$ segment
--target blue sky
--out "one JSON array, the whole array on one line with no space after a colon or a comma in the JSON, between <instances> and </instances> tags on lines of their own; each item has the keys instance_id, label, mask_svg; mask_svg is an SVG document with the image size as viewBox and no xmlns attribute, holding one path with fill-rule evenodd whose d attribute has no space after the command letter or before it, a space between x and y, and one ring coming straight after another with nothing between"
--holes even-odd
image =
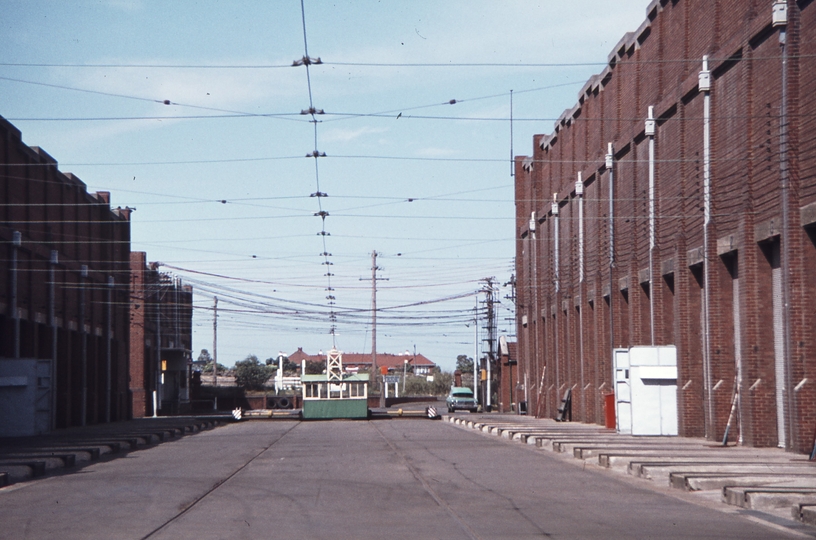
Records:
<instances>
[{"instance_id":1,"label":"blue sky","mask_svg":"<svg viewBox=\"0 0 816 540\"><path fill-rule=\"evenodd\" d=\"M325 63L307 69L290 65L305 54L300 1L249 2L104 0L67 2L5 0L0 17L0 114L21 129L25 143L41 147L95 191L111 191L112 206L132 206L132 246L195 288L194 357L201 348L212 349L212 296L219 296L218 360L228 366L250 354L265 358L302 347L311 353L332 348L327 295L336 297L336 348L350 352L371 351L371 252L378 251L378 307L377 350L392 353L415 349L450 370L458 354L474 354L472 319L479 279L494 276L499 284L509 281L513 262L513 180L510 175L510 89L513 93L513 135L515 155L530 154L533 134L551 133L554 119L576 103L578 91L590 75L601 71L608 54L625 32L635 30L645 18L646 0L510 1L304 1L307 53ZM314 106L327 114L317 116L317 149L328 156L316 160L303 157L315 149L315 126L300 111L309 108L309 81ZM503 299L499 330L512 335L510 303ZM323 230L317 211L328 211Z\"/></svg>"}]
</instances>

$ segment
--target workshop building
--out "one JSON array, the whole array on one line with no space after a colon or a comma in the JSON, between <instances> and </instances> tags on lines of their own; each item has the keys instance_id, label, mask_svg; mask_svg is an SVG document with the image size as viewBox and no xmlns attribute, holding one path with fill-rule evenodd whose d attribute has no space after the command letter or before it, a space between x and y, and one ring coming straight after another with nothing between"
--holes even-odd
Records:
<instances>
[{"instance_id":1,"label":"workshop building","mask_svg":"<svg viewBox=\"0 0 816 540\"><path fill-rule=\"evenodd\" d=\"M519 399L530 414L555 418L567 390L571 390L572 420L604 424L604 405L616 385L613 350L666 346L676 351L676 418L679 435L721 440L729 425L732 439L749 446L780 446L796 452L811 452L816 424L816 138L816 6L812 1L735 0L653 0L646 9L647 18L636 32L627 33L609 54L607 67L583 86L576 104L562 114L550 135L534 136L532 156L517 156L515 169L518 354Z\"/></svg>"},{"instance_id":2,"label":"workshop building","mask_svg":"<svg viewBox=\"0 0 816 540\"><path fill-rule=\"evenodd\" d=\"M19 130L0 117L0 275L0 419L0 436L43 434L53 429L126 419L130 417L130 400L128 394L128 314L130 237L130 209L111 208L109 192L89 193L78 177L58 170L57 161L40 148L24 145Z\"/></svg>"}]
</instances>

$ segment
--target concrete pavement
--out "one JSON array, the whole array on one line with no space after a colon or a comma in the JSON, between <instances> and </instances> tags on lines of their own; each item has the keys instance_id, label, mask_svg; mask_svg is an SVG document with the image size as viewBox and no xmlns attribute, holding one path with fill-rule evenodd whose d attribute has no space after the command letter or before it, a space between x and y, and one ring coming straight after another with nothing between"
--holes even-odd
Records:
<instances>
[{"instance_id":1,"label":"concrete pavement","mask_svg":"<svg viewBox=\"0 0 816 540\"><path fill-rule=\"evenodd\" d=\"M797 529L754 519L755 511L746 508L723 513L642 486L650 483L602 468L565 466L565 453L543 452L533 444L510 444L508 440L460 428L452 423L419 419L363 421L250 421L235 423L129 453L122 459L100 460L83 468L80 473L22 482L0 490L0 538L199 538L450 538L454 539L523 538L711 538L756 539L796 537Z\"/></svg>"},{"instance_id":2,"label":"concrete pavement","mask_svg":"<svg viewBox=\"0 0 816 540\"><path fill-rule=\"evenodd\" d=\"M197 433L229 422L232 417L218 416L200 416L196 417L167 417L135 419L130 421L95 425L54 431L50 435L28 437L0 438L0 487L50 474L72 472L97 460L119 458L134 450L143 449L162 442L176 439L185 435Z\"/></svg>"},{"instance_id":3,"label":"concrete pavement","mask_svg":"<svg viewBox=\"0 0 816 540\"><path fill-rule=\"evenodd\" d=\"M716 500L722 504L763 512L772 520L793 520L816 526L816 464L807 460L807 456L789 453L777 448L726 447L700 439L676 437L650 437L623 435L596 425L558 422L515 415L483 414L455 414L443 416L444 420L459 426L547 450L555 454L574 457L582 463L642 479L650 484L696 494L699 499L708 502Z\"/></svg>"}]
</instances>

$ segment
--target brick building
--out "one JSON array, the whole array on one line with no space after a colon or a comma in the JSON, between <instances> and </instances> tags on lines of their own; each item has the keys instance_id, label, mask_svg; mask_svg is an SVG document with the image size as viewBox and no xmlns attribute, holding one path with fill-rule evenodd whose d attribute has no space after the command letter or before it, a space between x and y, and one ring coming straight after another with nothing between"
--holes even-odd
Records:
<instances>
[{"instance_id":1,"label":"brick building","mask_svg":"<svg viewBox=\"0 0 816 540\"><path fill-rule=\"evenodd\" d=\"M56 161L41 149L23 144L20 131L0 116L0 292L0 434L21 435L47 432L53 429L129 418L128 373L128 290L130 239L130 209L111 209L109 192L87 193L85 184L72 174L59 172Z\"/></svg>"},{"instance_id":2,"label":"brick building","mask_svg":"<svg viewBox=\"0 0 816 540\"><path fill-rule=\"evenodd\" d=\"M613 389L612 349L644 345L676 345L678 419L679 434L722 440L734 393L738 389L736 432L744 445L781 446L793 451L810 452L816 427L816 146L816 6L812 1L734 0L655 0L648 5L646 19L637 31L625 35L609 56L606 68L587 82L579 94L578 103L561 116L551 134L534 137L533 156L516 158L516 273L518 277L518 370L529 412L553 418L565 388L572 388L573 419L603 424L603 396Z\"/></svg>"},{"instance_id":3,"label":"brick building","mask_svg":"<svg viewBox=\"0 0 816 540\"><path fill-rule=\"evenodd\" d=\"M190 405L190 382L192 362L192 287L182 284L181 280L159 271L156 263L148 264L146 252L130 252L130 386L133 417L152 416L155 408L157 414L176 414Z\"/></svg>"}]
</instances>

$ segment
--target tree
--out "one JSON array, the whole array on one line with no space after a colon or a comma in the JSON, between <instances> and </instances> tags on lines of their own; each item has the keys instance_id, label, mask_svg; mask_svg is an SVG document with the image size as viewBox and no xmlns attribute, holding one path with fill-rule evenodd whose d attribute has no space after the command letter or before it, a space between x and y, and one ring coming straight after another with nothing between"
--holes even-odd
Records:
<instances>
[{"instance_id":1,"label":"tree","mask_svg":"<svg viewBox=\"0 0 816 540\"><path fill-rule=\"evenodd\" d=\"M294 362L291 361L288 356L284 355L283 358L283 370L284 374L296 374L300 366ZM267 358L265 362L267 366L271 366L273 370L277 369L279 364L278 357L271 357Z\"/></svg>"},{"instance_id":2,"label":"tree","mask_svg":"<svg viewBox=\"0 0 816 540\"><path fill-rule=\"evenodd\" d=\"M426 376L419 377L413 376L408 377L405 382L405 395L412 396L443 396L447 395L453 382L453 374L441 371L437 367L433 372L433 381L428 381Z\"/></svg>"},{"instance_id":3,"label":"tree","mask_svg":"<svg viewBox=\"0 0 816 540\"><path fill-rule=\"evenodd\" d=\"M283 364L284 373L288 373L293 375L297 373L301 366L294 362L290 361L289 356L285 357Z\"/></svg>"},{"instance_id":4,"label":"tree","mask_svg":"<svg viewBox=\"0 0 816 540\"><path fill-rule=\"evenodd\" d=\"M219 375L227 374L231 369L221 363L217 363ZM213 373L213 363L211 359L207 364L203 366L202 371L204 373Z\"/></svg>"},{"instance_id":5,"label":"tree","mask_svg":"<svg viewBox=\"0 0 816 540\"><path fill-rule=\"evenodd\" d=\"M434 370L433 375L434 379L432 385L432 390L433 394L438 396L447 395L451 387L453 386L454 378L452 373L441 371L437 366Z\"/></svg>"},{"instance_id":6,"label":"tree","mask_svg":"<svg viewBox=\"0 0 816 540\"><path fill-rule=\"evenodd\" d=\"M247 389L256 390L261 390L274 371L271 367L261 364L256 355L249 355L246 359L236 362L234 370L237 384Z\"/></svg>"},{"instance_id":7,"label":"tree","mask_svg":"<svg viewBox=\"0 0 816 540\"><path fill-rule=\"evenodd\" d=\"M321 374L324 372L326 365L324 362L314 361L306 361L306 374Z\"/></svg>"},{"instance_id":8,"label":"tree","mask_svg":"<svg viewBox=\"0 0 816 540\"><path fill-rule=\"evenodd\" d=\"M195 369L199 370L203 373L213 373L213 359L208 350L206 349L202 349L195 363ZM228 368L222 364L218 363L218 371L221 376L229 372L229 368Z\"/></svg>"},{"instance_id":9,"label":"tree","mask_svg":"<svg viewBox=\"0 0 816 540\"><path fill-rule=\"evenodd\" d=\"M427 381L425 377L408 377L405 382L405 386L404 395L409 396L427 396L432 394L431 386L432 384Z\"/></svg>"},{"instance_id":10,"label":"tree","mask_svg":"<svg viewBox=\"0 0 816 540\"><path fill-rule=\"evenodd\" d=\"M456 369L463 373L472 373L474 368L473 359L463 354L457 356Z\"/></svg>"}]
</instances>

